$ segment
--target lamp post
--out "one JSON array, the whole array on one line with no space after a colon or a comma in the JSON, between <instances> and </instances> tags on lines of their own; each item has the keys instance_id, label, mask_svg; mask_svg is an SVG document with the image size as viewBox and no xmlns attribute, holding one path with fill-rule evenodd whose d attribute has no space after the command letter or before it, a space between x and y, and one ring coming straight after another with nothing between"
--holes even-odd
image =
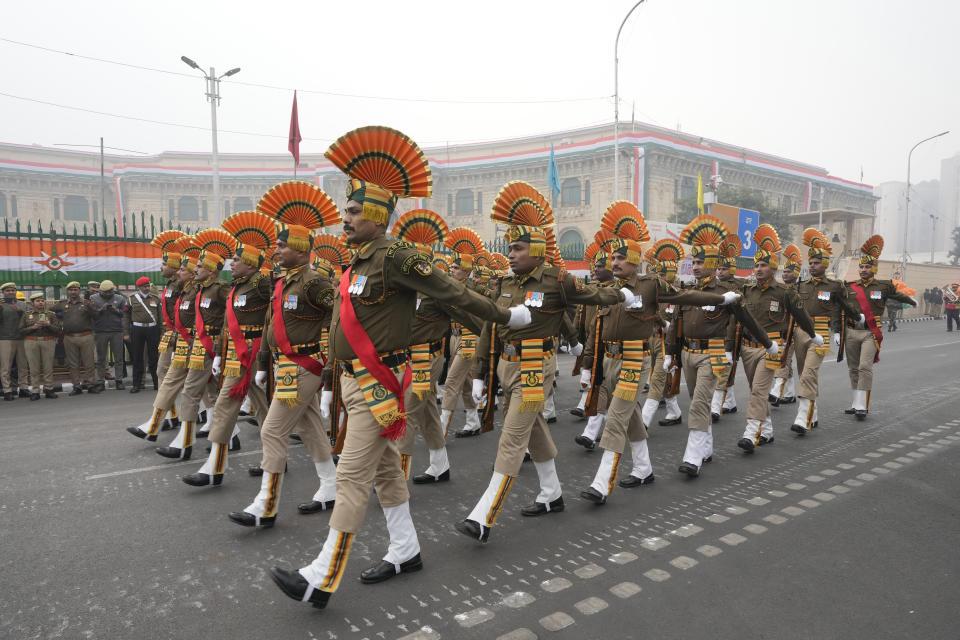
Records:
<instances>
[{"instance_id":1,"label":"lamp post","mask_svg":"<svg viewBox=\"0 0 960 640\"><path fill-rule=\"evenodd\" d=\"M901 276L905 281L907 258L907 246L909 223L909 209L911 181L911 166L912 154L915 149L923 143L948 134L948 130L918 141L908 152L907 179L905 198L904 228L901 267Z\"/></svg>"},{"instance_id":2,"label":"lamp post","mask_svg":"<svg viewBox=\"0 0 960 640\"><path fill-rule=\"evenodd\" d=\"M185 56L181 56L181 60L190 67L199 71L203 74L207 84L205 94L211 106L212 159L212 179L213 201L216 218L211 215L211 222L218 221L222 214L221 209L218 152L217 127L217 115L216 110L220 100L219 89L219 83L222 78L232 76L240 71L239 67L231 69L218 77L213 66L209 68L209 73L205 73L197 63Z\"/></svg>"},{"instance_id":3,"label":"lamp post","mask_svg":"<svg viewBox=\"0 0 960 640\"><path fill-rule=\"evenodd\" d=\"M618 52L619 38L623 28L627 20L636 8L646 0L639 0L629 11L624 18L617 32L615 43L615 63L614 67L615 77L615 129L614 142L615 146L614 153L614 200L619 199L619 97L618 74Z\"/></svg>"},{"instance_id":4,"label":"lamp post","mask_svg":"<svg viewBox=\"0 0 960 640\"><path fill-rule=\"evenodd\" d=\"M930 264L933 265L935 258L934 253L936 236L935 231L936 224L940 217L933 214L929 214L931 221L931 241L930 260Z\"/></svg>"}]
</instances>

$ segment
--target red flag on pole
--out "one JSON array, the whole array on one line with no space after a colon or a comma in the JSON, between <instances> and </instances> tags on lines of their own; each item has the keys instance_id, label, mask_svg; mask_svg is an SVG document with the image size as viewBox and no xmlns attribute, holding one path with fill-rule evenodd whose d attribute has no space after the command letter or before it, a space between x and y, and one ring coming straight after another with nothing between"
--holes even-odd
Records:
<instances>
[{"instance_id":1,"label":"red flag on pole","mask_svg":"<svg viewBox=\"0 0 960 640\"><path fill-rule=\"evenodd\" d=\"M299 163L299 145L302 140L298 119L298 112L296 92L295 90L293 101L289 132L288 149L295 161L295 170Z\"/></svg>"}]
</instances>

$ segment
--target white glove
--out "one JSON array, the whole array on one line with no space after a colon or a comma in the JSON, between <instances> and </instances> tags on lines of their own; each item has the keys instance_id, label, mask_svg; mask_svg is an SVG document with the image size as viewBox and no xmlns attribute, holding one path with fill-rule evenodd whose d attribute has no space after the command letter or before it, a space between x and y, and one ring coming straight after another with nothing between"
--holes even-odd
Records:
<instances>
[{"instance_id":1,"label":"white glove","mask_svg":"<svg viewBox=\"0 0 960 640\"><path fill-rule=\"evenodd\" d=\"M222 360L221 356L215 356L211 368L211 372L213 376L219 376L221 372L221 368Z\"/></svg>"},{"instance_id":2,"label":"white glove","mask_svg":"<svg viewBox=\"0 0 960 640\"><path fill-rule=\"evenodd\" d=\"M485 396L485 385L483 380L478 379L474 379L472 383L472 398L476 404L480 405Z\"/></svg>"},{"instance_id":3,"label":"white glove","mask_svg":"<svg viewBox=\"0 0 960 640\"><path fill-rule=\"evenodd\" d=\"M725 353L725 357L726 361L728 364L732 364L733 360L733 356L732 352L728 351L726 352Z\"/></svg>"},{"instance_id":4,"label":"white glove","mask_svg":"<svg viewBox=\"0 0 960 640\"><path fill-rule=\"evenodd\" d=\"M771 346L766 349L767 353L774 356L779 354L779 347L777 341L772 341Z\"/></svg>"},{"instance_id":5,"label":"white glove","mask_svg":"<svg viewBox=\"0 0 960 640\"><path fill-rule=\"evenodd\" d=\"M326 420L330 418L331 413L330 412L332 400L332 391L324 390L321 392L320 405L320 411L322 418Z\"/></svg>"},{"instance_id":6,"label":"white glove","mask_svg":"<svg viewBox=\"0 0 960 640\"><path fill-rule=\"evenodd\" d=\"M673 359L673 355L666 355L664 358L663 367L664 371L669 373L672 366Z\"/></svg>"},{"instance_id":7,"label":"white glove","mask_svg":"<svg viewBox=\"0 0 960 640\"><path fill-rule=\"evenodd\" d=\"M741 295L739 293L731 291L727 291L723 295L724 300L722 304L724 305L728 305L735 302L740 299Z\"/></svg>"},{"instance_id":8,"label":"white glove","mask_svg":"<svg viewBox=\"0 0 960 640\"><path fill-rule=\"evenodd\" d=\"M255 375L255 384L262 389L266 390L267 372L265 371L258 371Z\"/></svg>"},{"instance_id":9,"label":"white glove","mask_svg":"<svg viewBox=\"0 0 960 640\"><path fill-rule=\"evenodd\" d=\"M583 354L583 345L579 343L578 344L571 346L569 352L572 355L577 357Z\"/></svg>"},{"instance_id":10,"label":"white glove","mask_svg":"<svg viewBox=\"0 0 960 640\"><path fill-rule=\"evenodd\" d=\"M624 297L623 306L626 308L634 308L637 306L638 298L630 289L624 287L619 290Z\"/></svg>"},{"instance_id":11,"label":"white glove","mask_svg":"<svg viewBox=\"0 0 960 640\"><path fill-rule=\"evenodd\" d=\"M532 320L530 311L528 307L524 305L517 305L509 308L510 318L507 324L508 327L517 328L526 326L530 324Z\"/></svg>"},{"instance_id":12,"label":"white glove","mask_svg":"<svg viewBox=\"0 0 960 640\"><path fill-rule=\"evenodd\" d=\"M580 383L581 390L586 390L589 386L592 377L592 373L589 369L585 369L581 371L579 383Z\"/></svg>"},{"instance_id":13,"label":"white glove","mask_svg":"<svg viewBox=\"0 0 960 640\"><path fill-rule=\"evenodd\" d=\"M839 333L834 333L833 336L833 341L836 346L839 347L841 339L841 334Z\"/></svg>"},{"instance_id":14,"label":"white glove","mask_svg":"<svg viewBox=\"0 0 960 640\"><path fill-rule=\"evenodd\" d=\"M812 339L814 343L817 347L822 347L824 343L823 337L818 334L815 334Z\"/></svg>"}]
</instances>

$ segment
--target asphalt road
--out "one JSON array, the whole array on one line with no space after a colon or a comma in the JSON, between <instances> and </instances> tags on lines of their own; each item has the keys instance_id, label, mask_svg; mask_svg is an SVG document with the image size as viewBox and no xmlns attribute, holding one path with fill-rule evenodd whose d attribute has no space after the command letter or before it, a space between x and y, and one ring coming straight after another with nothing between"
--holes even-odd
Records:
<instances>
[{"instance_id":1,"label":"asphalt road","mask_svg":"<svg viewBox=\"0 0 960 640\"><path fill-rule=\"evenodd\" d=\"M299 516L294 504L311 498L317 479L303 447L293 447L276 528L260 531L234 526L225 515L250 503L260 484L244 472L260 458L255 427L243 429L243 450L233 457L223 486L198 490L179 481L202 464L204 441L196 449L198 460L182 463L159 458L150 445L123 432L149 417L151 395L111 391L98 395L0 404L0 537L4 570L0 575L0 638L545 638L959 638L956 595L960 587L960 472L955 462L960 446L960 341L939 322L918 322L887 335L877 368L870 417L861 423L841 413L851 400L845 364L827 363L822 370L821 427L802 440L789 431L796 404L774 409L776 441L747 457L735 446L745 422L742 411L715 424L716 455L698 480L677 474L687 428L652 426L650 445L657 481L649 487L617 491L599 508L577 497L592 478L601 457L572 443L584 424L568 414L578 397L571 358L562 355L557 424L553 425L567 510L531 520L518 513L538 492L534 468L525 465L487 546L455 534L452 524L465 516L488 482L497 435L448 442L453 478L449 484L411 487L413 513L422 546L425 570L371 586L359 584L359 571L379 560L387 546L383 517L373 498L363 530L357 536L342 585L323 612L285 598L267 576L271 565L300 567L319 553L329 515ZM413 464L416 473L427 466L422 440ZM736 388L743 408L747 395L742 378Z\"/></svg>"}]
</instances>

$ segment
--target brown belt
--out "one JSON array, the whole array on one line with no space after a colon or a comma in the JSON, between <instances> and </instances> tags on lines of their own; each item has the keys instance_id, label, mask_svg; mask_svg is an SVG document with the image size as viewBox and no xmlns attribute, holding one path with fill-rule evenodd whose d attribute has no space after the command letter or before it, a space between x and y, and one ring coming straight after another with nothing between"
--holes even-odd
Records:
<instances>
[{"instance_id":1,"label":"brown belt","mask_svg":"<svg viewBox=\"0 0 960 640\"><path fill-rule=\"evenodd\" d=\"M80 337L90 335L94 334L92 333L94 332L89 330L87 331L76 333L66 333L65 336L70 337Z\"/></svg>"},{"instance_id":2,"label":"brown belt","mask_svg":"<svg viewBox=\"0 0 960 640\"><path fill-rule=\"evenodd\" d=\"M25 336L25 340L40 341L56 340L56 336Z\"/></svg>"}]
</instances>

